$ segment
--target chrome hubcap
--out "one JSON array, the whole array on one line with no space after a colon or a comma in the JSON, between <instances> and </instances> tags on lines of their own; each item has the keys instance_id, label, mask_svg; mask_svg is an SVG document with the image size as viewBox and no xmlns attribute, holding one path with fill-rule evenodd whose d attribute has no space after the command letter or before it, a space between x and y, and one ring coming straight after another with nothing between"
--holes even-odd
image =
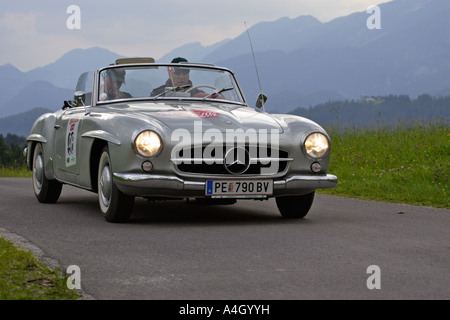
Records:
<instances>
[{"instance_id":1,"label":"chrome hubcap","mask_svg":"<svg viewBox=\"0 0 450 320\"><path fill-rule=\"evenodd\" d=\"M43 169L43 161L42 156L40 153L36 158L33 168L34 178L35 183L36 187L40 190L42 186L43 180L43 174L44 176Z\"/></svg>"},{"instance_id":2,"label":"chrome hubcap","mask_svg":"<svg viewBox=\"0 0 450 320\"><path fill-rule=\"evenodd\" d=\"M109 166L105 166L102 171L100 179L100 187L101 199L103 203L106 207L109 207L111 197L112 183L110 171Z\"/></svg>"}]
</instances>

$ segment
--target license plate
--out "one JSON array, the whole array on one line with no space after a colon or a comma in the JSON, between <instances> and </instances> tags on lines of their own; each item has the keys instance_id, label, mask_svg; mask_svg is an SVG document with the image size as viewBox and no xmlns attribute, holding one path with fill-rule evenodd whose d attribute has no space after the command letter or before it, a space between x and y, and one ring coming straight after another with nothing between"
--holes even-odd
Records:
<instances>
[{"instance_id":1,"label":"license plate","mask_svg":"<svg viewBox=\"0 0 450 320\"><path fill-rule=\"evenodd\" d=\"M273 180L207 180L206 183L205 195L214 198L264 198L273 193Z\"/></svg>"}]
</instances>

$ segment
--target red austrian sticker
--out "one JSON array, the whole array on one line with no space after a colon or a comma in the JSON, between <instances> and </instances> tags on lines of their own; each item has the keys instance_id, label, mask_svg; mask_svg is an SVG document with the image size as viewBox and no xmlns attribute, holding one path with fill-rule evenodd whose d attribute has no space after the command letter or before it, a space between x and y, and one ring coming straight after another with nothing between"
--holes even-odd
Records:
<instances>
[{"instance_id":1,"label":"red austrian sticker","mask_svg":"<svg viewBox=\"0 0 450 320\"><path fill-rule=\"evenodd\" d=\"M156 113L156 116L167 117L171 117L188 118L195 118L197 117L193 114L187 111L161 111Z\"/></svg>"},{"instance_id":2,"label":"red austrian sticker","mask_svg":"<svg viewBox=\"0 0 450 320\"><path fill-rule=\"evenodd\" d=\"M220 115L220 113L215 112L211 111L199 110L192 110L192 112L196 114L199 118L205 119L206 118L210 118L219 117Z\"/></svg>"},{"instance_id":3,"label":"red austrian sticker","mask_svg":"<svg viewBox=\"0 0 450 320\"><path fill-rule=\"evenodd\" d=\"M199 118L203 119L210 118L219 117L220 113L212 111L198 110L191 110L190 112L188 111L165 111L157 112L155 116L168 117L191 118Z\"/></svg>"}]
</instances>

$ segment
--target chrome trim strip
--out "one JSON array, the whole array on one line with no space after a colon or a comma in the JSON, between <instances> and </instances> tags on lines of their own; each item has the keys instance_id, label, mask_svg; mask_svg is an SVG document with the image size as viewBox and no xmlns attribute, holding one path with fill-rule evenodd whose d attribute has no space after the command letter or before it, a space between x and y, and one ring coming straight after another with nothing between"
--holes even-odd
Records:
<instances>
[{"instance_id":1,"label":"chrome trim strip","mask_svg":"<svg viewBox=\"0 0 450 320\"><path fill-rule=\"evenodd\" d=\"M176 164L179 164L185 162L192 163L196 164L197 162L199 164L203 162L210 163L223 164L225 159L221 158L171 158L170 161ZM250 163L253 164L260 162L266 163L274 161L279 162L287 162L295 160L292 158L272 158L268 157L266 158L250 158Z\"/></svg>"},{"instance_id":2,"label":"chrome trim strip","mask_svg":"<svg viewBox=\"0 0 450 320\"><path fill-rule=\"evenodd\" d=\"M337 184L337 177L328 173L327 175L323 176L292 176L285 180L286 189L312 188L322 189L323 188L334 188Z\"/></svg>"},{"instance_id":3,"label":"chrome trim strip","mask_svg":"<svg viewBox=\"0 0 450 320\"><path fill-rule=\"evenodd\" d=\"M193 191L203 190L205 187L205 182L208 178L204 178L205 181L198 181L186 180L173 176L169 176L146 174L113 173L113 177L118 186L137 187L141 188L154 189L192 190ZM300 175L288 177L287 179L274 179L274 190L292 190L313 189L332 188L336 186L337 182L337 177L328 173L327 175L316 176ZM210 179L230 179L235 180L240 177L234 176L232 177L214 177Z\"/></svg>"}]
</instances>

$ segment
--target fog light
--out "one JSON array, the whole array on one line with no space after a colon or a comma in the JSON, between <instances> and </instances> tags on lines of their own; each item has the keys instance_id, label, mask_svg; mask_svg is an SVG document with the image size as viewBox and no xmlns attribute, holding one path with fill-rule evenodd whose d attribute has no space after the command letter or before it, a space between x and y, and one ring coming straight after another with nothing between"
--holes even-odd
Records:
<instances>
[{"instance_id":1,"label":"fog light","mask_svg":"<svg viewBox=\"0 0 450 320\"><path fill-rule=\"evenodd\" d=\"M320 163L316 162L315 162L313 163L312 163L311 167L311 171L315 173L316 173L320 172L321 168L321 167Z\"/></svg>"},{"instance_id":2,"label":"fog light","mask_svg":"<svg viewBox=\"0 0 450 320\"><path fill-rule=\"evenodd\" d=\"M146 161L142 163L142 170L146 172L148 172L152 171L153 167L153 165L150 161Z\"/></svg>"}]
</instances>

